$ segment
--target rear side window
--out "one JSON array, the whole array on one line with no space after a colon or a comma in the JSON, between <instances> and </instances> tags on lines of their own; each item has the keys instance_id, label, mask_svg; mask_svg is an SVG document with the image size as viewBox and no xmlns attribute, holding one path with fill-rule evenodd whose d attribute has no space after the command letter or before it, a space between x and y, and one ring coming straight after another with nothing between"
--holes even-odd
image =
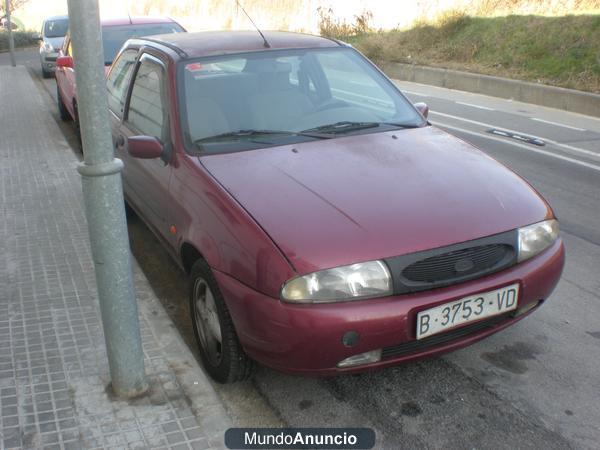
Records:
<instances>
[{"instance_id":1,"label":"rear side window","mask_svg":"<svg viewBox=\"0 0 600 450\"><path fill-rule=\"evenodd\" d=\"M70 34L68 31L67 34L63 43L62 50L63 54L72 56L72 47L71 43Z\"/></svg>"},{"instance_id":2,"label":"rear side window","mask_svg":"<svg viewBox=\"0 0 600 450\"><path fill-rule=\"evenodd\" d=\"M164 22L166 23L142 24L136 24L113 26L104 26L102 29L102 39L104 55L104 60L107 65L112 64L113 60L116 56L118 52L127 40L138 37L172 33L178 33L186 31L181 26L174 22Z\"/></svg>"},{"instance_id":3,"label":"rear side window","mask_svg":"<svg viewBox=\"0 0 600 450\"><path fill-rule=\"evenodd\" d=\"M137 54L137 50L126 50L118 58L112 68L107 80L108 98L109 109L120 118L122 117L127 89L132 72L134 67Z\"/></svg>"},{"instance_id":4,"label":"rear side window","mask_svg":"<svg viewBox=\"0 0 600 450\"><path fill-rule=\"evenodd\" d=\"M143 58L135 77L133 88L131 94L127 116L127 122L133 126L140 134L144 135L157 137L164 140L166 132L166 117L167 113L164 88L164 70L162 66L149 58Z\"/></svg>"}]
</instances>

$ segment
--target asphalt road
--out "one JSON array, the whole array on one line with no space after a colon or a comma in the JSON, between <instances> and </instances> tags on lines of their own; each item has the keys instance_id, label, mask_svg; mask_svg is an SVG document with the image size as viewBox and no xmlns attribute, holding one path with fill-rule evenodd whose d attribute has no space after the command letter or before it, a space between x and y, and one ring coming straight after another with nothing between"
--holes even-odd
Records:
<instances>
[{"instance_id":1,"label":"asphalt road","mask_svg":"<svg viewBox=\"0 0 600 450\"><path fill-rule=\"evenodd\" d=\"M231 386L215 386L231 414L240 426L372 426L378 433L378 448L597 448L600 440L600 276L600 119L495 98L403 82L397 82L412 101L426 101L431 109L430 118L433 123L477 146L524 177L548 199L559 218L567 252L567 261L562 279L556 290L539 311L514 326L475 345L443 357L368 374L327 379L308 379L285 375L260 367L251 381ZM131 243L134 254L185 340L194 348L185 289L185 278L141 221L133 216L129 222ZM38 75L40 88L49 94L48 101L54 101L54 80L42 80L36 53L19 56ZM543 147L486 132L491 127L537 137L546 142ZM60 124L76 153L80 155L70 124ZM9 60L0 54L0 65Z\"/></svg>"}]
</instances>

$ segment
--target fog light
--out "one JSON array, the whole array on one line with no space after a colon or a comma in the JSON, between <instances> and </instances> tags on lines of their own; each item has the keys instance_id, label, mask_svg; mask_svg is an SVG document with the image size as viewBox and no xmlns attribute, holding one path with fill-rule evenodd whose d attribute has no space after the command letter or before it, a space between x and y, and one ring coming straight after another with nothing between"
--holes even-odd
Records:
<instances>
[{"instance_id":1,"label":"fog light","mask_svg":"<svg viewBox=\"0 0 600 450\"><path fill-rule=\"evenodd\" d=\"M355 331L348 331L343 335L342 340L343 345L347 347L351 347L356 345L359 341L359 334Z\"/></svg>"},{"instance_id":2,"label":"fog light","mask_svg":"<svg viewBox=\"0 0 600 450\"><path fill-rule=\"evenodd\" d=\"M539 300L541 301L530 303L518 309L514 315L516 317L520 316L530 311L538 306L543 301Z\"/></svg>"},{"instance_id":3,"label":"fog light","mask_svg":"<svg viewBox=\"0 0 600 450\"><path fill-rule=\"evenodd\" d=\"M340 368L345 368L377 362L381 360L381 349L372 351L352 356L341 361L336 366Z\"/></svg>"}]
</instances>

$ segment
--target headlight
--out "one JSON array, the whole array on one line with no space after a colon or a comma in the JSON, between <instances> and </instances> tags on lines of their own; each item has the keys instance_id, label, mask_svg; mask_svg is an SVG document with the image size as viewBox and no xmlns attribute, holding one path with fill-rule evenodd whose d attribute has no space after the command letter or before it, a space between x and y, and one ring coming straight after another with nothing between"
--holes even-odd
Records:
<instances>
[{"instance_id":1,"label":"headlight","mask_svg":"<svg viewBox=\"0 0 600 450\"><path fill-rule=\"evenodd\" d=\"M371 261L319 271L292 279L285 284L281 292L281 299L288 302L301 303L321 303L362 299L386 296L392 294L392 285L390 273L386 265L380 261Z\"/></svg>"},{"instance_id":2,"label":"headlight","mask_svg":"<svg viewBox=\"0 0 600 450\"><path fill-rule=\"evenodd\" d=\"M518 231L519 236L518 251L518 262L526 260L538 254L553 244L557 240L559 232L558 221L551 219L520 228Z\"/></svg>"},{"instance_id":3,"label":"headlight","mask_svg":"<svg viewBox=\"0 0 600 450\"><path fill-rule=\"evenodd\" d=\"M54 49L53 48L51 44L47 42L44 42L43 47L44 50L48 52L53 52Z\"/></svg>"}]
</instances>

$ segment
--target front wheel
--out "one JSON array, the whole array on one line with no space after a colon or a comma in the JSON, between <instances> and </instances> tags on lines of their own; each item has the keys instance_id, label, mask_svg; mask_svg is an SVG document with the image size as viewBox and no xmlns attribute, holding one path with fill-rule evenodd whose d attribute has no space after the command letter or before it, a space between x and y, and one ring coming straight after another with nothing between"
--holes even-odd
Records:
<instances>
[{"instance_id":1,"label":"front wheel","mask_svg":"<svg viewBox=\"0 0 600 450\"><path fill-rule=\"evenodd\" d=\"M61 96L61 94L57 84L57 103L58 107L59 115L62 121L67 121L71 120L71 118L70 114L65 106Z\"/></svg>"},{"instance_id":2,"label":"front wheel","mask_svg":"<svg viewBox=\"0 0 600 450\"><path fill-rule=\"evenodd\" d=\"M231 383L244 380L250 377L253 367L253 363L245 353L239 341L229 312L216 281L207 263L203 260L199 260L192 266L189 290L190 308L195 336L200 350L200 354L204 367L212 378L219 383Z\"/></svg>"}]
</instances>

